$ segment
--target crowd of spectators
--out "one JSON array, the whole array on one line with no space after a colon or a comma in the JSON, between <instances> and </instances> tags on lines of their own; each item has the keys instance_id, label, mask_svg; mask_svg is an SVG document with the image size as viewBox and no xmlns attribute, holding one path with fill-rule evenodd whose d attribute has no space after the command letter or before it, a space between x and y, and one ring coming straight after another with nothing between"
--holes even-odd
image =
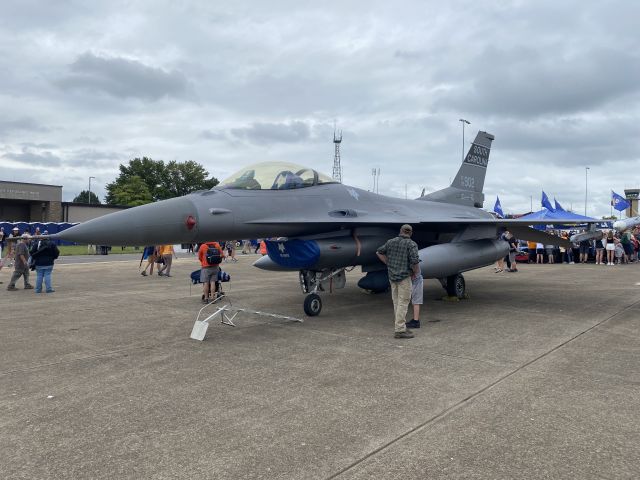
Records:
<instances>
[{"instance_id":1,"label":"crowd of spectators","mask_svg":"<svg viewBox=\"0 0 640 480\"><path fill-rule=\"evenodd\" d=\"M566 264L585 263L594 263L598 265L606 265L610 266L637 262L640 245L640 227L619 232L612 230L605 231L602 239L591 239L572 244L571 248L560 247L552 245L533 242L520 242L519 249L522 255L527 253L527 263L562 263ZM576 232L564 231L548 231L547 233L561 237L567 240Z\"/></svg>"}]
</instances>

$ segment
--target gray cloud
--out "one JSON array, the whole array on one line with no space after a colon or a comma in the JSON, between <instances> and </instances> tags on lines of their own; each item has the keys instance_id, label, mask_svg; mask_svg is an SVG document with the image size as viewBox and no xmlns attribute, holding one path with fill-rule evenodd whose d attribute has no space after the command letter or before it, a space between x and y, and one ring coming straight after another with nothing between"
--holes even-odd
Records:
<instances>
[{"instance_id":1,"label":"gray cloud","mask_svg":"<svg viewBox=\"0 0 640 480\"><path fill-rule=\"evenodd\" d=\"M126 157L125 155L119 152L102 151L93 149L86 149L82 149L74 150L64 158L64 164L71 166L92 167L101 166L116 166L120 163L125 163Z\"/></svg>"},{"instance_id":2,"label":"gray cloud","mask_svg":"<svg viewBox=\"0 0 640 480\"><path fill-rule=\"evenodd\" d=\"M47 132L50 130L32 117L21 117L12 119L5 116L6 117L0 118L0 135L3 135L16 132L29 132L42 133Z\"/></svg>"},{"instance_id":3,"label":"gray cloud","mask_svg":"<svg viewBox=\"0 0 640 480\"><path fill-rule=\"evenodd\" d=\"M5 153L3 157L23 164L38 167L56 167L61 165L62 161L58 156L52 154L51 152L45 151L41 153L35 152L25 147L20 153Z\"/></svg>"},{"instance_id":4,"label":"gray cloud","mask_svg":"<svg viewBox=\"0 0 640 480\"><path fill-rule=\"evenodd\" d=\"M216 140L214 141L222 140L226 140L227 136L223 133L216 132L209 130L203 130L199 133L199 137L208 140Z\"/></svg>"},{"instance_id":5,"label":"gray cloud","mask_svg":"<svg viewBox=\"0 0 640 480\"><path fill-rule=\"evenodd\" d=\"M538 51L532 48L517 48L509 50L491 48L470 65L465 77L468 81L455 86L449 91L443 93L435 103L437 107L460 109L485 115L507 115L517 117L533 117L542 115L587 112L627 95L640 91L640 58L634 53L600 50L586 52L572 56L557 52Z\"/></svg>"},{"instance_id":6,"label":"gray cloud","mask_svg":"<svg viewBox=\"0 0 640 480\"><path fill-rule=\"evenodd\" d=\"M136 98L149 101L154 101L164 97L179 97L185 94L187 86L186 78L181 73L174 71L169 72L162 69L148 66L138 61L126 59L121 57L103 57L87 52L78 57L74 63L69 66L70 73L56 82L61 88L69 90L84 90L102 92L115 97L124 98Z\"/></svg>"},{"instance_id":7,"label":"gray cloud","mask_svg":"<svg viewBox=\"0 0 640 480\"><path fill-rule=\"evenodd\" d=\"M45 143L35 144L37 143L24 143L19 145L24 148L45 149L53 149L57 148L57 146L53 144Z\"/></svg>"},{"instance_id":8,"label":"gray cloud","mask_svg":"<svg viewBox=\"0 0 640 480\"><path fill-rule=\"evenodd\" d=\"M308 139L310 134L310 128L306 123L297 121L286 123L266 123L258 122L254 123L249 127L231 129L231 134L239 139L244 139L252 143L259 144L282 143L295 143L304 141Z\"/></svg>"}]
</instances>

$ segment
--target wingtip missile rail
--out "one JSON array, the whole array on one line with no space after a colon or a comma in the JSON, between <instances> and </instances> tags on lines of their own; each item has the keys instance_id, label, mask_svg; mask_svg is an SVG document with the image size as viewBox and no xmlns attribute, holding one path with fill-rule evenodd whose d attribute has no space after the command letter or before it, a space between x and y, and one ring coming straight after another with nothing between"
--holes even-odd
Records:
<instances>
[{"instance_id":1,"label":"wingtip missile rail","mask_svg":"<svg viewBox=\"0 0 640 480\"><path fill-rule=\"evenodd\" d=\"M634 227L640 225L640 216L639 216L618 220L613 223L613 227L615 230L620 232Z\"/></svg>"},{"instance_id":2,"label":"wingtip missile rail","mask_svg":"<svg viewBox=\"0 0 640 480\"><path fill-rule=\"evenodd\" d=\"M596 230L592 231L588 231L573 235L569 238L572 243L577 243L588 240L601 240L604 236L604 232L601 230Z\"/></svg>"}]
</instances>

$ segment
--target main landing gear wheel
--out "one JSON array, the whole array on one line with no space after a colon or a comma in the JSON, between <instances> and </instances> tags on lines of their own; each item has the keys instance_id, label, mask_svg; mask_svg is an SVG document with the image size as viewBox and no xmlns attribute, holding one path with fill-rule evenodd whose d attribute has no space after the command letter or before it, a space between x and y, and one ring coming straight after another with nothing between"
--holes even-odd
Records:
<instances>
[{"instance_id":1,"label":"main landing gear wheel","mask_svg":"<svg viewBox=\"0 0 640 480\"><path fill-rule=\"evenodd\" d=\"M304 306L304 311L306 315L311 316L316 316L320 313L322 308L322 304L321 297L315 293L311 293L305 297Z\"/></svg>"},{"instance_id":2,"label":"main landing gear wheel","mask_svg":"<svg viewBox=\"0 0 640 480\"><path fill-rule=\"evenodd\" d=\"M462 274L456 274L446 278L446 287L445 287L447 294L451 297L456 297L459 299L465 298L466 290L466 284L464 278Z\"/></svg>"}]
</instances>

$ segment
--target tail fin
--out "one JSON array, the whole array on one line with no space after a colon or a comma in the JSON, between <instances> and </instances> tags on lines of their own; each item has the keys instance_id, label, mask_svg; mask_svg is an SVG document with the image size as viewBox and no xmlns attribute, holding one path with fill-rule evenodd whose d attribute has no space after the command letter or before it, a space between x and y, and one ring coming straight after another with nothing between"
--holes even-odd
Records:
<instances>
[{"instance_id":1,"label":"tail fin","mask_svg":"<svg viewBox=\"0 0 640 480\"><path fill-rule=\"evenodd\" d=\"M424 196L419 199L471 206L482 208L484 200L483 188L490 151L491 145L495 137L487 132L479 131L468 152L451 186Z\"/></svg>"}]
</instances>

